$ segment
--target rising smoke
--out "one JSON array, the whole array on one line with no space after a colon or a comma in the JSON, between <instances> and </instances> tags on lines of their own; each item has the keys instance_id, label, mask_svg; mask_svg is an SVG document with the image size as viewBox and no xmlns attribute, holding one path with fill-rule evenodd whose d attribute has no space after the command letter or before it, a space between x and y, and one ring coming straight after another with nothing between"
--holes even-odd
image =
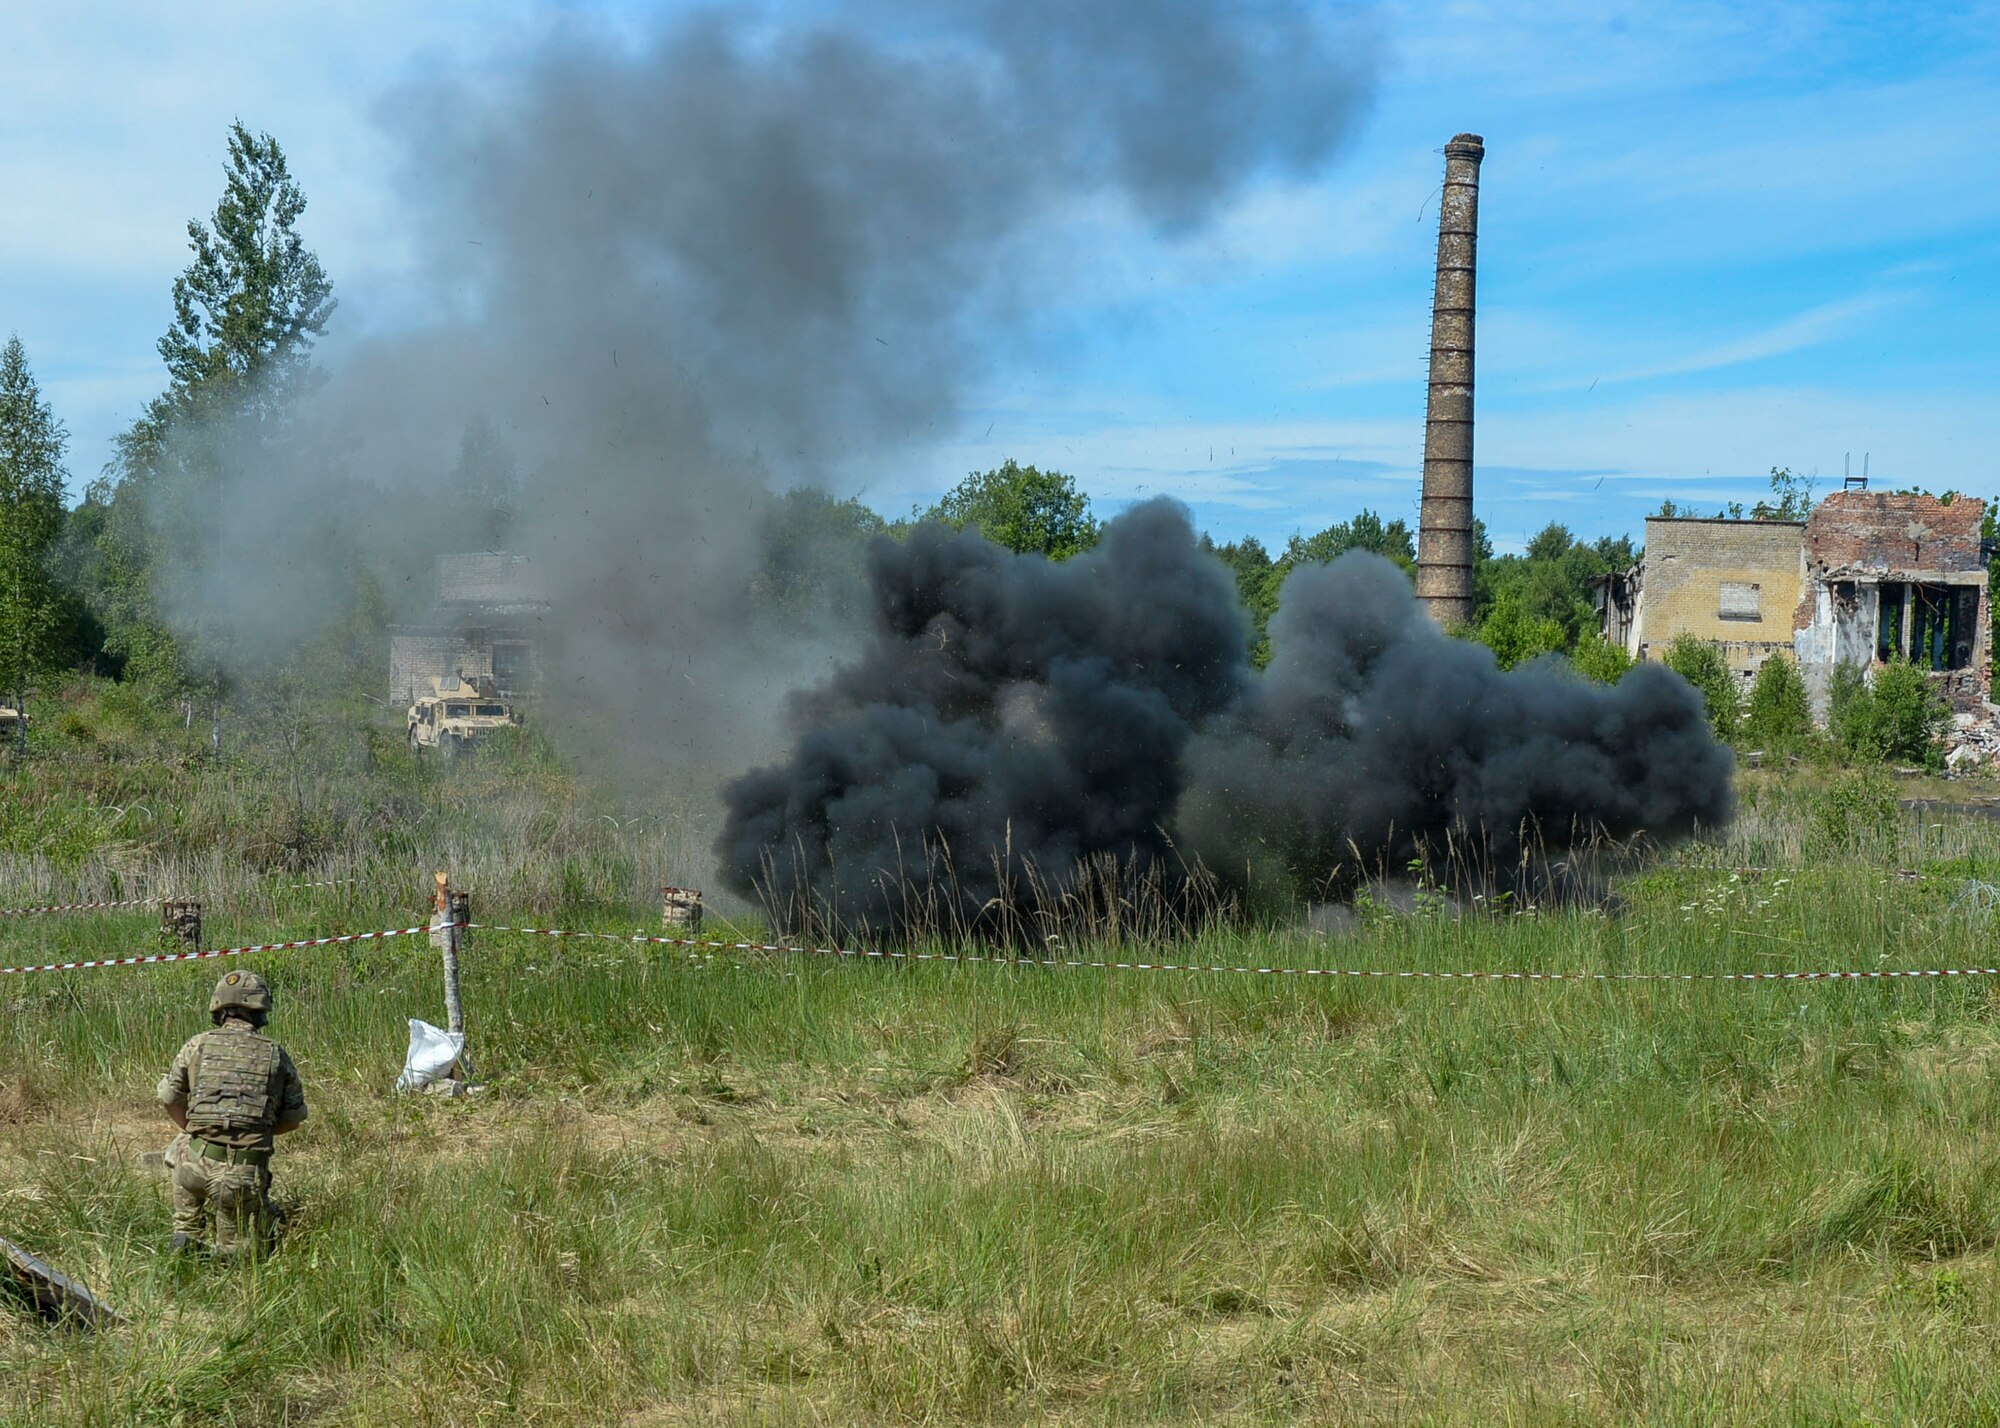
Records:
<instances>
[{"instance_id":1,"label":"rising smoke","mask_svg":"<svg viewBox=\"0 0 2000 1428\"><path fill-rule=\"evenodd\" d=\"M1703 704L1687 683L1657 664L1640 665L1609 689L1587 681L1556 660L1502 672L1486 647L1442 635L1415 599L1407 576L1382 557L1356 551L1324 566L1301 566L1287 581L1271 627L1272 661L1241 702L1207 729L1191 750L1192 786L1179 820L1191 851L1239 881L1300 900L1337 896L1416 861L1449 882L1508 892L1548 891L1550 858L1599 841L1671 843L1730 821L1733 755L1713 739Z\"/></svg>"},{"instance_id":2,"label":"rising smoke","mask_svg":"<svg viewBox=\"0 0 2000 1428\"><path fill-rule=\"evenodd\" d=\"M1230 878L1251 865L1310 894L1348 848L1387 858L1455 829L1508 844L1529 824L1560 841L1588 829L1672 836L1727 812L1726 769L1685 689L1648 670L1608 694L1546 672L1500 678L1481 651L1441 640L1414 616L1407 590L1363 561L1296 578L1276 630L1277 665L1253 678L1232 588L1172 507L1145 506L1110 524L1101 550L1059 568L935 530L872 551L867 629L768 608L755 588L773 490L842 473L951 430L961 395L1071 280L1063 242L1081 232L1190 234L1263 178L1313 174L1332 156L1372 89L1366 24L1331 21L1302 4L977 1L968 5L858 6L806 25L704 11L633 44L564 33L513 66L404 88L383 109L404 147L400 194L417 276L395 320L329 349L325 385L281 430L204 431L184 457L221 483L203 510L173 524L162 599L175 620L248 675L374 598L394 617L422 613L433 555L466 548L491 514L457 509L444 482L470 426L489 431L521 482L505 539L532 560L550 597L541 717L622 761L723 774L793 751L733 784L721 853L731 882L792 912L893 931L941 887L970 921L1032 873L1060 893L1079 860L1111 858L1174 894L1198 860Z\"/></svg>"},{"instance_id":3,"label":"rising smoke","mask_svg":"<svg viewBox=\"0 0 2000 1428\"><path fill-rule=\"evenodd\" d=\"M1029 879L1047 878L1058 895L1080 863L1106 855L1137 870L1176 874L1165 824L1183 789L1186 748L1200 723L1229 707L1242 687L1247 624L1226 569L1200 549L1180 507L1155 500L1107 524L1099 547L1066 563L1003 551L975 535L921 525L906 543L878 540L871 555L876 628L852 663L794 704L798 743L788 762L748 774L728 788L729 818L720 844L725 874L739 893L764 898L787 924L882 930L922 921L952 927L980 924L982 908L1018 905Z\"/></svg>"},{"instance_id":4,"label":"rising smoke","mask_svg":"<svg viewBox=\"0 0 2000 1428\"><path fill-rule=\"evenodd\" d=\"M1366 552L1293 573L1272 626L1273 663L1258 677L1247 668L1244 624L1230 580L1171 502L1153 501L1109 522L1100 548L1064 565L1000 552L974 539L921 528L907 546L879 542L872 567L875 626L856 660L794 704L797 744L789 760L734 782L720 852L731 883L793 925L877 933L1013 927L1020 907L1057 916L1094 859L1169 901L1198 893L1204 875L1268 903L1326 900L1415 859L1437 875L1530 892L1550 857L1602 839L1672 841L1730 818L1732 755L1713 740L1699 696L1663 667L1645 666L1605 689L1554 663L1503 673L1485 647L1443 636L1421 610L1403 573Z\"/></svg>"},{"instance_id":5,"label":"rising smoke","mask_svg":"<svg viewBox=\"0 0 2000 1428\"><path fill-rule=\"evenodd\" d=\"M486 421L522 477L507 544L532 559L553 606L542 639L548 721L627 760L731 773L773 750L783 693L826 674L850 636L792 611L773 617L754 596L772 490L866 471L873 460L950 433L961 395L1065 283L1063 243L1083 226L1173 238L1198 228L1259 180L1312 173L1330 157L1371 93L1369 27L1293 4L979 3L851 7L809 22L779 24L744 8L697 12L635 43L562 30L513 65L403 88L382 109L403 150L399 191L417 276L394 319L328 353L327 382L283 441L208 462L225 484L200 519L183 523L163 594L174 618L227 658L251 662L297 649L366 573L396 618L422 614L434 554L470 548L483 524L441 489L469 423Z\"/></svg>"}]
</instances>

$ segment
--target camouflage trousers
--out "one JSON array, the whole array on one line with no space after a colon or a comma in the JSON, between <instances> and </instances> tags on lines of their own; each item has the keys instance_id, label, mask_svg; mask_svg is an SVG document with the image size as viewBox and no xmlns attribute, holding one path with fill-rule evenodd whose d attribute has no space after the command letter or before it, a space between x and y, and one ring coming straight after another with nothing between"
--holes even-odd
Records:
<instances>
[{"instance_id":1,"label":"camouflage trousers","mask_svg":"<svg viewBox=\"0 0 2000 1428\"><path fill-rule=\"evenodd\" d=\"M216 1254L231 1257L262 1253L270 1249L272 1220L268 1198L270 1175L267 1167L207 1159L181 1136L170 1155L174 1231L211 1245Z\"/></svg>"}]
</instances>

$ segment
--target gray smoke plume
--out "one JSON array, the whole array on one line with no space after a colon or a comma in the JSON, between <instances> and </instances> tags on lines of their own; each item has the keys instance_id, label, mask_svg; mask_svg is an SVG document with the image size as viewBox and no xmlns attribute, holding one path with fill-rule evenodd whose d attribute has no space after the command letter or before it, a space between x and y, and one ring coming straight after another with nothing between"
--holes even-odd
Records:
<instances>
[{"instance_id":1,"label":"gray smoke plume","mask_svg":"<svg viewBox=\"0 0 2000 1428\"><path fill-rule=\"evenodd\" d=\"M734 782L719 852L731 883L791 924L881 934L1012 925L1019 905L1059 906L1093 858L1158 873L1150 885L1169 900L1201 889L1198 867L1238 890L1316 902L1415 858L1436 870L1511 886L1525 864L1601 838L1672 841L1730 818L1732 756L1712 739L1700 699L1677 675L1646 665L1607 689L1554 665L1502 673L1484 647L1444 637L1425 617L1401 571L1365 552L1293 573L1272 628L1273 664L1259 677L1247 669L1243 619L1224 568L1199 549L1179 507L1160 500L1109 522L1100 548L1065 565L1001 553L979 541L922 528L906 547L878 544L872 571L876 625L857 659L791 709L798 740L789 760Z\"/></svg>"},{"instance_id":2,"label":"gray smoke plume","mask_svg":"<svg viewBox=\"0 0 2000 1428\"><path fill-rule=\"evenodd\" d=\"M456 506L444 483L469 425L484 422L521 478L506 544L531 558L552 601L541 650L550 691L540 716L625 758L733 771L769 749L783 692L824 673L847 637L798 609L765 609L754 588L772 490L865 468L869 457L949 432L965 384L999 358L1034 307L1063 295L1062 236L1089 220L1172 237L1200 226L1261 178L1314 173L1331 156L1371 94L1374 48L1368 24L1294 4L983 3L853 7L794 24L731 7L668 23L638 44L569 33L495 69L406 86L382 106L404 149L399 195L418 274L391 329L328 350L328 380L284 442L213 463L224 481L171 561L167 608L231 659L287 652L330 620L362 571L396 618L423 612L432 555L473 547L490 521Z\"/></svg>"}]
</instances>

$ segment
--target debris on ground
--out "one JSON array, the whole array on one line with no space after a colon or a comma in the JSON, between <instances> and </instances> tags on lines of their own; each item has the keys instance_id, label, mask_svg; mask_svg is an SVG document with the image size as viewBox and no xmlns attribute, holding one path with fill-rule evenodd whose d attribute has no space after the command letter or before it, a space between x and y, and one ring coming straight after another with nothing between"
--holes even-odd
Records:
<instances>
[{"instance_id":1,"label":"debris on ground","mask_svg":"<svg viewBox=\"0 0 2000 1428\"><path fill-rule=\"evenodd\" d=\"M86 1287L10 1241L0 1237L0 1267L6 1272L0 1278L0 1286L11 1290L35 1312L48 1321L74 1327L96 1329L121 1323L125 1320Z\"/></svg>"},{"instance_id":2,"label":"debris on ground","mask_svg":"<svg viewBox=\"0 0 2000 1428\"><path fill-rule=\"evenodd\" d=\"M1945 753L1944 762L1947 776L1955 776L1984 772L2000 766L2000 717L1979 718L1971 715L1962 714L1955 716L1952 727L1944 734Z\"/></svg>"},{"instance_id":3,"label":"debris on ground","mask_svg":"<svg viewBox=\"0 0 2000 1428\"><path fill-rule=\"evenodd\" d=\"M1976 921L1987 921L2000 904L2000 885L1976 879L1968 879L1953 899L1952 908L1955 913Z\"/></svg>"}]
</instances>

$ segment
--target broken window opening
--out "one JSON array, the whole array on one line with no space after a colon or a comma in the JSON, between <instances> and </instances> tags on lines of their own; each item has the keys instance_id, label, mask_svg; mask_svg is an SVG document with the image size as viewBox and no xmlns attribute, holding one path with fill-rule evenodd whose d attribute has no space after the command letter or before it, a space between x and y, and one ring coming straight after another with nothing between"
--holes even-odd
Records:
<instances>
[{"instance_id":1,"label":"broken window opening","mask_svg":"<svg viewBox=\"0 0 2000 1428\"><path fill-rule=\"evenodd\" d=\"M1956 587L1940 585L1914 585L1909 587L1911 598L1911 626L1910 657L1913 662L1934 671L1962 669L1970 665L1973 627L1976 621L1977 591L1963 592ZM1963 613L1965 592L1972 595L1970 616Z\"/></svg>"},{"instance_id":2,"label":"broken window opening","mask_svg":"<svg viewBox=\"0 0 2000 1428\"><path fill-rule=\"evenodd\" d=\"M1901 657L1903 646L1903 614L1907 587L1902 585L1882 584L1878 592L1878 625L1875 656L1878 663L1887 663Z\"/></svg>"},{"instance_id":3,"label":"broken window opening","mask_svg":"<svg viewBox=\"0 0 2000 1428\"><path fill-rule=\"evenodd\" d=\"M525 690L530 678L530 653L527 643L496 643L492 649L493 676L496 687L505 693Z\"/></svg>"},{"instance_id":4,"label":"broken window opening","mask_svg":"<svg viewBox=\"0 0 2000 1428\"><path fill-rule=\"evenodd\" d=\"M1980 628L1980 589L1976 586L1960 586L1955 588L1955 604L1951 637L1952 659L1950 669L1970 669L1973 664L1973 654Z\"/></svg>"}]
</instances>

